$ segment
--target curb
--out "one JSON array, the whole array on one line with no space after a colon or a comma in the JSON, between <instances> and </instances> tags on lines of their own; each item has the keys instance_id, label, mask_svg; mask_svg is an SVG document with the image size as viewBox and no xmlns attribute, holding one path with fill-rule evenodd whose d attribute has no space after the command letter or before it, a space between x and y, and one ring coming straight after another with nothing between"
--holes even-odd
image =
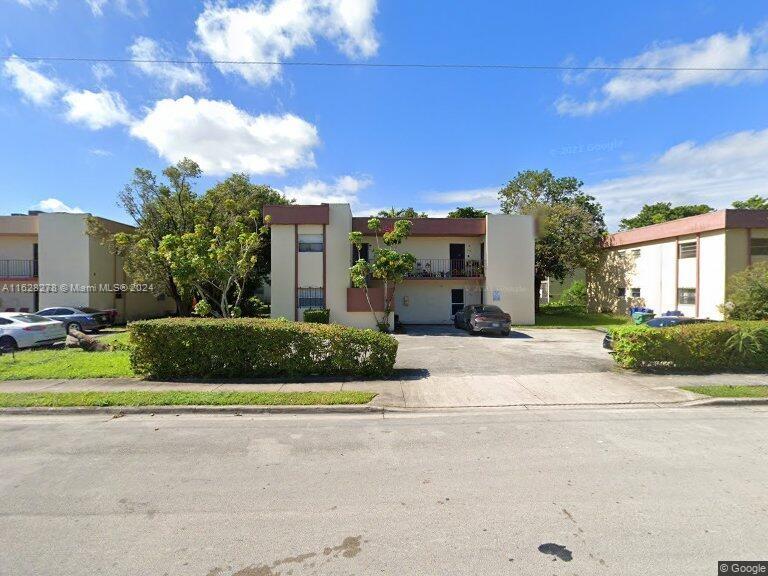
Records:
<instances>
[{"instance_id":1,"label":"curb","mask_svg":"<svg viewBox=\"0 0 768 576\"><path fill-rule=\"evenodd\" d=\"M95 415L104 414L119 417L124 415L187 414L226 414L238 416L249 414L384 414L385 408L368 405L319 405L297 406L265 406L147 406L71 407L18 407L0 408L0 416L7 415Z\"/></svg>"},{"instance_id":2,"label":"curb","mask_svg":"<svg viewBox=\"0 0 768 576\"><path fill-rule=\"evenodd\" d=\"M768 405L768 398L707 398L705 399L696 400L684 403L683 406L688 407L698 407L702 406L706 407L717 406L739 406L762 405Z\"/></svg>"}]
</instances>

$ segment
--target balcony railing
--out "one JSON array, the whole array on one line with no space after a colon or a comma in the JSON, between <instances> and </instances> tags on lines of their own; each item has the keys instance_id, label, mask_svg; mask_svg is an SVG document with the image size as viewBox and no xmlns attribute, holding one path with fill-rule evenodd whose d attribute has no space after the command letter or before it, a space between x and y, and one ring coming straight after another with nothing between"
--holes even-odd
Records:
<instances>
[{"instance_id":1,"label":"balcony railing","mask_svg":"<svg viewBox=\"0 0 768 576\"><path fill-rule=\"evenodd\" d=\"M0 279L9 279L30 278L37 277L38 271L37 261L33 260L0 260Z\"/></svg>"},{"instance_id":2,"label":"balcony railing","mask_svg":"<svg viewBox=\"0 0 768 576\"><path fill-rule=\"evenodd\" d=\"M413 279L440 279L463 278L474 278L484 276L483 264L480 260L452 259L417 259L414 268L406 277Z\"/></svg>"}]
</instances>

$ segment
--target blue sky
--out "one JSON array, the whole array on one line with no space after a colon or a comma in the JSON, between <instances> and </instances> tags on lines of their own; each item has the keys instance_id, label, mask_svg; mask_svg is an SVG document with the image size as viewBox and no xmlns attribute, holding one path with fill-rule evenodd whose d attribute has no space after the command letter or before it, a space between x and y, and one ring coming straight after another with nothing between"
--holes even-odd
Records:
<instances>
[{"instance_id":1,"label":"blue sky","mask_svg":"<svg viewBox=\"0 0 768 576\"><path fill-rule=\"evenodd\" d=\"M200 191L233 171L248 172L254 181L270 184L302 202L349 201L360 215L389 206L413 206L438 216L460 204L497 208L496 191L520 170L549 168L557 175L577 176L603 202L611 228L646 202L659 200L727 206L735 199L768 192L768 74L764 72L590 72L233 66L22 61L13 58L0 63L0 195L3 214L37 207L78 209L125 221L115 199L137 165L156 170L187 154L207 170ZM73 56L142 59L456 63L751 68L768 67L768 8L762 1L728 3L700 0L643 3L573 2L521 3L491 1L457 2L382 0L293 0L209 2L181 0L0 0L0 53L7 56Z\"/></svg>"}]
</instances>

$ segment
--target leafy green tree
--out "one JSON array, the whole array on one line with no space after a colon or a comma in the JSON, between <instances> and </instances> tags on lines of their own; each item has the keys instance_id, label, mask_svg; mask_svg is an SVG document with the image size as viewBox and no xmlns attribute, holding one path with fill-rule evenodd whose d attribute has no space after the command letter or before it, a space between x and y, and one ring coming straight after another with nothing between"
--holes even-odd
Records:
<instances>
[{"instance_id":1,"label":"leafy green tree","mask_svg":"<svg viewBox=\"0 0 768 576\"><path fill-rule=\"evenodd\" d=\"M469 206L464 207L458 207L454 210L448 213L447 218L483 218L490 213L487 211Z\"/></svg>"},{"instance_id":2,"label":"leafy green tree","mask_svg":"<svg viewBox=\"0 0 768 576\"><path fill-rule=\"evenodd\" d=\"M540 288L543 281L548 278L562 282L568 275L581 268L591 270L598 264L602 241L606 231L602 207L593 197L581 191L582 182L572 177L557 178L548 170L539 171L527 170L518 173L499 193L502 213L533 215L538 222L538 232L535 245L535 307L538 312L540 304Z\"/></svg>"},{"instance_id":3,"label":"leafy green tree","mask_svg":"<svg viewBox=\"0 0 768 576\"><path fill-rule=\"evenodd\" d=\"M768 210L768 198L762 197L758 195L755 195L743 201L734 201L732 205L734 209Z\"/></svg>"},{"instance_id":4,"label":"leafy green tree","mask_svg":"<svg viewBox=\"0 0 768 576\"><path fill-rule=\"evenodd\" d=\"M194 231L199 198L192 188L193 184L201 175L201 170L195 162L186 158L162 171L167 181L162 182L149 170L137 168L131 181L119 195L119 203L134 221L135 229L130 232L111 233L95 217L88 220L88 234L98 238L122 259L125 272L132 281L150 284L154 286L157 293L166 293L175 300L177 314L188 315L191 311L192 293L176 279L168 262L160 253L160 246L164 237L170 234L181 235Z\"/></svg>"},{"instance_id":5,"label":"leafy green tree","mask_svg":"<svg viewBox=\"0 0 768 576\"><path fill-rule=\"evenodd\" d=\"M768 320L768 262L758 262L740 272L734 274L727 280L726 297L726 302L722 307L722 311L727 319L740 320Z\"/></svg>"},{"instance_id":6,"label":"leafy green tree","mask_svg":"<svg viewBox=\"0 0 768 576\"><path fill-rule=\"evenodd\" d=\"M368 222L368 228L375 235L375 244L370 262L360 258L350 269L350 275L353 286L363 289L370 308L377 325L382 332L388 332L390 323L390 316L394 309L394 294L397 285L403 282L405 276L413 270L415 263L415 257L410 253L397 249L411 233L412 222L408 220L397 220L391 230L384 231L381 222L378 218L371 218ZM370 300L368 281L369 277L379 280L383 287L385 301L383 315L379 317ZM363 234L359 232L353 232L349 234L350 243L360 251L363 243Z\"/></svg>"},{"instance_id":7,"label":"leafy green tree","mask_svg":"<svg viewBox=\"0 0 768 576\"><path fill-rule=\"evenodd\" d=\"M667 202L656 202L658 203L644 205L638 214L633 217L622 219L620 222L620 230L627 230L665 222L702 214L711 212L715 209L705 204L693 205L684 205L673 207L671 203Z\"/></svg>"},{"instance_id":8,"label":"leafy green tree","mask_svg":"<svg viewBox=\"0 0 768 576\"><path fill-rule=\"evenodd\" d=\"M246 282L256 269L261 243L268 233L266 226L253 231L259 220L259 213L253 209L245 218L234 199L229 198L216 210L222 221L212 227L202 223L196 225L194 231L179 235L167 234L161 242L159 252L165 259L175 278L186 285L190 285L209 302L214 302L223 317L240 316Z\"/></svg>"},{"instance_id":9,"label":"leafy green tree","mask_svg":"<svg viewBox=\"0 0 768 576\"><path fill-rule=\"evenodd\" d=\"M378 211L377 217L382 218L428 218L427 214L423 212L419 213L415 209L411 207L399 209L393 207L390 209Z\"/></svg>"}]
</instances>

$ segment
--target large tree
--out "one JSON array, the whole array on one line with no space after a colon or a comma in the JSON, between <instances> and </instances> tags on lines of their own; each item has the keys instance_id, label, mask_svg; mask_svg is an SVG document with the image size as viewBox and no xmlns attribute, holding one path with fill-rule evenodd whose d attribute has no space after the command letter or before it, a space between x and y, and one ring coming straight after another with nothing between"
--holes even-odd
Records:
<instances>
[{"instance_id":1,"label":"large tree","mask_svg":"<svg viewBox=\"0 0 768 576\"><path fill-rule=\"evenodd\" d=\"M734 209L768 210L768 197L762 197L758 195L755 195L743 201L734 201L732 205Z\"/></svg>"},{"instance_id":2,"label":"large tree","mask_svg":"<svg viewBox=\"0 0 768 576\"><path fill-rule=\"evenodd\" d=\"M464 207L458 207L454 210L448 213L447 218L483 218L490 213L487 211L469 206Z\"/></svg>"},{"instance_id":3,"label":"large tree","mask_svg":"<svg viewBox=\"0 0 768 576\"><path fill-rule=\"evenodd\" d=\"M574 177L556 177L548 170L539 171L527 170L520 173L499 191L502 213L532 215L537 219L538 231L535 246L535 307L539 309L541 283L548 278L561 281L576 270L581 268L590 269L597 264L602 240L606 232L602 206L591 196L581 191L583 183Z\"/></svg>"},{"instance_id":4,"label":"large tree","mask_svg":"<svg viewBox=\"0 0 768 576\"><path fill-rule=\"evenodd\" d=\"M670 202L658 202L653 204L645 204L637 215L629 218L625 218L620 221L620 229L625 230L632 229L679 219L711 212L715 209L705 204L693 205L682 205L673 207Z\"/></svg>"},{"instance_id":5,"label":"large tree","mask_svg":"<svg viewBox=\"0 0 768 576\"><path fill-rule=\"evenodd\" d=\"M377 215L380 218L428 218L427 214L423 212L419 213L412 207L397 209L394 207L386 210L380 210Z\"/></svg>"},{"instance_id":6,"label":"large tree","mask_svg":"<svg viewBox=\"0 0 768 576\"><path fill-rule=\"evenodd\" d=\"M113 234L104 228L96 218L89 219L89 233L100 238L117 254L122 257L125 271L132 281L151 284L158 293L165 293L174 299L178 315L187 315L191 310L192 293L175 278L170 266L159 250L163 238L170 234L179 235L194 231L199 196L193 191L193 183L202 175L199 166L192 160L184 159L162 171L166 181L160 181L151 171L140 168L135 169L133 179L119 195L119 203L134 221L135 227L133 231Z\"/></svg>"}]
</instances>

